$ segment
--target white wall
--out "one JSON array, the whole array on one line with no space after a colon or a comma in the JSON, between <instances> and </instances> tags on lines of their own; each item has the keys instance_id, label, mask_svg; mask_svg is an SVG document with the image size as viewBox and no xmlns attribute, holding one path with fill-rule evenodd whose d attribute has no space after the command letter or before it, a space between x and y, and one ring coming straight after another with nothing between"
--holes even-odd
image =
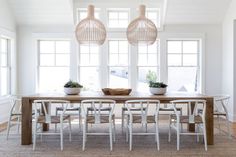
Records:
<instances>
[{"instance_id":1,"label":"white wall","mask_svg":"<svg viewBox=\"0 0 236 157\"><path fill-rule=\"evenodd\" d=\"M12 86L11 90L14 94L16 91L17 86L16 81L16 70L17 72L16 65L16 60L15 45L15 41L16 37L15 34L16 26L14 17L8 5L8 4L7 0L0 0L0 36L6 37L10 39L11 39L12 45L11 61L13 64L12 63L11 74L12 78L11 82ZM5 122L8 117L8 113L9 113L11 107L9 103L9 99L6 97L0 97L0 123Z\"/></svg>"},{"instance_id":2,"label":"white wall","mask_svg":"<svg viewBox=\"0 0 236 157\"><path fill-rule=\"evenodd\" d=\"M234 104L235 104L236 100L236 86L235 81L236 69L235 67L236 61L234 53L234 48L236 36L234 36L234 19L236 19L236 1L232 1L225 15L225 17L223 23L223 32L222 30L223 38L222 43L223 48L222 55L222 92L230 94L231 97L229 106L230 118L232 121L236 121L236 108Z\"/></svg>"}]
</instances>

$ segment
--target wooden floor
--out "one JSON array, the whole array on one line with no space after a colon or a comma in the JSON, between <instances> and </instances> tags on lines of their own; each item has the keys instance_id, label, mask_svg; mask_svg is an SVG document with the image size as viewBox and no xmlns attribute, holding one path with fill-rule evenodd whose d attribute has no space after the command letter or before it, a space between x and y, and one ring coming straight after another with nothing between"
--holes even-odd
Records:
<instances>
[{"instance_id":1,"label":"wooden floor","mask_svg":"<svg viewBox=\"0 0 236 157\"><path fill-rule=\"evenodd\" d=\"M207 153L204 149L204 146L202 142L198 143L196 142L196 138L192 136L181 136L180 151L176 151L176 137L174 131L173 133L171 143L167 142L167 130L168 126L163 121L160 125L160 151L157 151L156 148L155 141L152 135L150 136L138 136L134 137L133 144L133 151L128 151L128 143L125 142L125 136L121 133L121 129L119 123L117 126L117 139L114 145L114 149L111 153L109 150L109 138L106 136L89 136L87 142L86 149L83 153L82 148L82 133L80 132L77 124L74 124L72 129L73 131L72 142L68 142L68 134L65 129L64 144L64 151L60 151L60 145L59 137L55 135L49 136L44 136L42 142L38 138L35 152L32 149L32 145L26 146L20 145L20 135L15 133L16 127L13 127L12 132L7 142L5 132L0 132L0 157L79 157L83 156L88 157L101 157L105 156L114 157L122 157L126 156L133 157L139 157L143 156L150 157L163 156L172 157L170 156L181 157L197 156L200 157L204 156L211 157L231 157L236 156L236 124L232 125L232 131L233 135L230 140L225 133L225 127L222 127L224 131L219 134L219 130L215 129L215 145L209 146ZM91 131L96 128L100 131L105 131L108 129L106 125L102 126L104 127L94 126L90 129ZM138 131L143 130L136 125L134 130ZM51 131L54 131L53 126Z\"/></svg>"}]
</instances>

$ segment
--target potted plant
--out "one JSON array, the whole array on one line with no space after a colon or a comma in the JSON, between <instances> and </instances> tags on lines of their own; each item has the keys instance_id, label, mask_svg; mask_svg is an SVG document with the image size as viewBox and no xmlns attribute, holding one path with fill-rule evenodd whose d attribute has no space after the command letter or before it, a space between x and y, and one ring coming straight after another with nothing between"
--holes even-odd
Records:
<instances>
[{"instance_id":1,"label":"potted plant","mask_svg":"<svg viewBox=\"0 0 236 157\"><path fill-rule=\"evenodd\" d=\"M82 85L81 85L77 82L71 80L67 82L64 86L64 92L69 95L74 95L79 94L81 90L83 87Z\"/></svg>"},{"instance_id":2,"label":"potted plant","mask_svg":"<svg viewBox=\"0 0 236 157\"><path fill-rule=\"evenodd\" d=\"M147 75L146 78L149 84L149 89L152 94L158 95L165 94L166 92L167 85L162 82L158 82L156 81L157 79L156 73L152 71L149 70Z\"/></svg>"}]
</instances>

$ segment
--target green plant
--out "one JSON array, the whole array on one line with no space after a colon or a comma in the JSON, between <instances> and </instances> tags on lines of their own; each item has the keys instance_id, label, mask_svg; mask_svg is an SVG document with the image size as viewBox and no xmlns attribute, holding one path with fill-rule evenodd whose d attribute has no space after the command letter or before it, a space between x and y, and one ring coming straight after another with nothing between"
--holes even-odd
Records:
<instances>
[{"instance_id":1,"label":"green plant","mask_svg":"<svg viewBox=\"0 0 236 157\"><path fill-rule=\"evenodd\" d=\"M149 70L146 76L146 80L149 82L156 82L157 78L157 76L155 72L150 70Z\"/></svg>"},{"instance_id":2,"label":"green plant","mask_svg":"<svg viewBox=\"0 0 236 157\"><path fill-rule=\"evenodd\" d=\"M162 82L154 82L150 81L149 83L149 87L156 88L165 88L169 85L167 85Z\"/></svg>"},{"instance_id":3,"label":"green plant","mask_svg":"<svg viewBox=\"0 0 236 157\"><path fill-rule=\"evenodd\" d=\"M80 88L84 87L77 82L71 80L67 82L64 86L66 88Z\"/></svg>"}]
</instances>

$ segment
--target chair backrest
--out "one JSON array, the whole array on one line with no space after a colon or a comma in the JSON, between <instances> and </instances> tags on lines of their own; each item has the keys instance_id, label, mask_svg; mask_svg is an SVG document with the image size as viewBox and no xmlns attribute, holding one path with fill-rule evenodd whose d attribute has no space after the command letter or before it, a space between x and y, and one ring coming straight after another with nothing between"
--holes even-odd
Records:
<instances>
[{"instance_id":1,"label":"chair backrest","mask_svg":"<svg viewBox=\"0 0 236 157\"><path fill-rule=\"evenodd\" d=\"M10 102L12 105L11 112L10 110L11 115L13 113L21 113L22 106L21 97L16 95L12 95L10 101Z\"/></svg>"},{"instance_id":2,"label":"chair backrest","mask_svg":"<svg viewBox=\"0 0 236 157\"><path fill-rule=\"evenodd\" d=\"M206 107L206 100L198 99L189 100L185 99L187 100L175 100L170 102L172 105L173 110L174 108L174 113L176 114L177 118L179 117L179 113L178 113L176 108L176 104L186 104L188 109L189 123L194 123L194 117L199 115L200 116L202 117L202 121L205 121ZM199 109L203 110L201 111L203 112L199 112ZM178 118L177 120L179 120Z\"/></svg>"},{"instance_id":3,"label":"chair backrest","mask_svg":"<svg viewBox=\"0 0 236 157\"><path fill-rule=\"evenodd\" d=\"M85 118L86 119L88 115L90 116L94 116L95 120L96 125L97 124L101 123L101 117L103 114L108 115L109 115L109 119L110 121L112 120L112 116L114 111L114 109L116 102L114 100L102 99L88 99L90 100L85 100L81 101L82 112L83 118Z\"/></svg>"},{"instance_id":4,"label":"chair backrest","mask_svg":"<svg viewBox=\"0 0 236 157\"><path fill-rule=\"evenodd\" d=\"M142 121L142 123L146 123L147 121L147 117L149 114L149 108L150 106L154 107L154 111L152 107L152 110L150 111L153 111L151 114L156 116L156 118L158 117L160 105L160 101L158 100L129 100L125 102L125 105L128 110L128 112L131 118L134 114L138 114L141 115Z\"/></svg>"},{"instance_id":5,"label":"chair backrest","mask_svg":"<svg viewBox=\"0 0 236 157\"><path fill-rule=\"evenodd\" d=\"M230 96L228 95L216 95L218 96L214 96L214 111L219 112L226 113L226 114L228 113L227 108L229 102Z\"/></svg>"},{"instance_id":6,"label":"chair backrest","mask_svg":"<svg viewBox=\"0 0 236 157\"><path fill-rule=\"evenodd\" d=\"M62 117L65 113L67 108L70 103L69 101L63 100L35 100L33 103L34 108L35 112L35 115L36 121L39 115L44 115L45 117L46 124L47 123L51 123L51 113L48 109L47 111L47 105L51 106L52 104L56 104L63 107L63 112L58 113L61 114L58 116ZM39 114L38 110L42 111Z\"/></svg>"}]
</instances>

